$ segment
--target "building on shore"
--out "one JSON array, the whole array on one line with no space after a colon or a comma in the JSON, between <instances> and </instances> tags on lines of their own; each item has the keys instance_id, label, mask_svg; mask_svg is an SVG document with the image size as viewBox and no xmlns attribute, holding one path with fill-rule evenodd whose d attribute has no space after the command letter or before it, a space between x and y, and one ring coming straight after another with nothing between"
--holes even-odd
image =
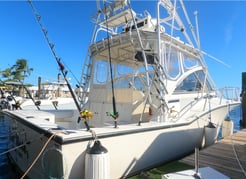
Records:
<instances>
[{"instance_id":1,"label":"building on shore","mask_svg":"<svg viewBox=\"0 0 246 179\"><path fill-rule=\"evenodd\" d=\"M71 95L68 88L67 84L64 82L44 82L40 84L40 90L38 86L34 86L28 87L29 90L32 96L32 97L36 98L45 99L49 98L64 97L71 97Z\"/></svg>"}]
</instances>

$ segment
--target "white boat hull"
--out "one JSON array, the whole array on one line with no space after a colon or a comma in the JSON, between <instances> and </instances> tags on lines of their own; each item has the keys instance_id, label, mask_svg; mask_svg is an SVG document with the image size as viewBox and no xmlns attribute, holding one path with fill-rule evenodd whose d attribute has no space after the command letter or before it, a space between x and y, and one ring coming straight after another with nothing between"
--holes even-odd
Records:
<instances>
[{"instance_id":1,"label":"white boat hull","mask_svg":"<svg viewBox=\"0 0 246 179\"><path fill-rule=\"evenodd\" d=\"M212 123L217 124L212 133L205 134L204 125L209 122L205 120L208 116L208 114L198 117L182 123L166 123L154 122L144 123L140 126L133 124L120 126L116 129L111 126L93 129L96 133L98 138L104 147L106 147L109 153L110 163L110 178L119 178L135 174L141 171L172 160L180 158L192 152L195 147L201 147L204 142L204 136L209 136L210 139L214 139L210 144L216 141L220 127L227 111L227 106L221 106L212 112ZM53 122L52 115L46 112L36 111L35 115L30 111L5 111L6 117L12 120L12 125L11 125L13 136L11 137L12 147L17 147L24 144L25 145L9 153L13 161L24 173L34 160L45 143L55 132L57 136L53 138L39 158L37 162L32 168L28 174L29 178L46 178L46 176L60 178L84 178L85 174L85 154L87 150L93 143L93 139L91 133L83 129L77 130L70 130L62 129ZM47 164L53 163L54 166L47 166ZM51 122L47 121L49 118Z\"/></svg>"},{"instance_id":2,"label":"white boat hull","mask_svg":"<svg viewBox=\"0 0 246 179\"><path fill-rule=\"evenodd\" d=\"M78 102L75 109L74 103L62 103L67 108L70 104L74 107L69 110L50 110L53 104L52 100L46 101L46 111L30 110L7 111L1 112L4 118L11 120L11 149L10 156L13 161L22 172L27 172L28 178L67 178L72 179L85 178L85 155L95 140L100 140L103 146L107 148L109 156L109 174L112 179L133 175L141 171L184 156L190 153L197 147L204 147L214 143L217 139L221 125L230 110L236 105L240 104L239 98L228 98L218 91L210 76L199 44L194 45L185 29L191 29L184 27L181 19L170 0L157 1L156 18L152 18L146 10L143 17L133 12L129 3L122 1L97 3L97 19L88 52L84 61L78 92ZM49 41L48 36L45 36L62 72L66 75L66 71L58 59L52 46ZM43 27L38 14L35 12L39 25ZM80 119L85 121L86 130L82 123L77 123ZM40 156L35 164L31 165L39 154ZM42 31L46 34L46 30L42 27ZM185 10L182 17L186 17ZM104 8L100 7L104 3Z\"/></svg>"}]
</instances>

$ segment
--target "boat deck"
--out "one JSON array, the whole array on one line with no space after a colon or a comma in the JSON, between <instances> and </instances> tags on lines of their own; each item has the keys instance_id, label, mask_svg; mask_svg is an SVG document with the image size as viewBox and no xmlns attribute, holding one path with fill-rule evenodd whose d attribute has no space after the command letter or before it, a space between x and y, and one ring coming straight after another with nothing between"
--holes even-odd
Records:
<instances>
[{"instance_id":1,"label":"boat deck","mask_svg":"<svg viewBox=\"0 0 246 179\"><path fill-rule=\"evenodd\" d=\"M230 136L228 136L219 141L215 144L206 148L201 150L199 153L199 167L210 167L216 170L233 179L246 178L246 171L245 173L246 165L246 154L245 156L246 148L246 129L237 132ZM182 159L181 158L181 162L195 166L195 159L194 154L191 155L186 157Z\"/></svg>"}]
</instances>

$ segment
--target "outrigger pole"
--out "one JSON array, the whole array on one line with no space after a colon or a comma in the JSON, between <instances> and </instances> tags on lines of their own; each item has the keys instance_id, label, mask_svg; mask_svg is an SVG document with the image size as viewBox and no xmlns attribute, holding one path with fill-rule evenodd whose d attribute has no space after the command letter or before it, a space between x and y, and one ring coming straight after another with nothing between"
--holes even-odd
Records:
<instances>
[{"instance_id":1,"label":"outrigger pole","mask_svg":"<svg viewBox=\"0 0 246 179\"><path fill-rule=\"evenodd\" d=\"M34 7L31 1L32 0L28 0L29 3L36 18L42 30L44 35L47 42L48 43L53 55L54 56L57 63L62 74L70 92L77 108L80 114L79 118L78 119L78 123L80 122L81 118L84 118L84 111L82 111L74 93L71 86L66 77L67 73L64 66L61 62L61 60L56 54L54 48L54 44L52 43L51 42L48 37L48 32L44 27L41 22L41 17L37 12ZM83 120L86 127L87 131L90 131L90 128L86 120L87 119Z\"/></svg>"}]
</instances>

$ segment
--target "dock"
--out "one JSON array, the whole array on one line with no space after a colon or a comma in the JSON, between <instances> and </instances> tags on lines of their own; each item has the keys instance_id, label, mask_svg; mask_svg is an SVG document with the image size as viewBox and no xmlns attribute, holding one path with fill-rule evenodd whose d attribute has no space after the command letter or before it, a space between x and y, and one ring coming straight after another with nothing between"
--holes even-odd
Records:
<instances>
[{"instance_id":1,"label":"dock","mask_svg":"<svg viewBox=\"0 0 246 179\"><path fill-rule=\"evenodd\" d=\"M246 128L235 133L220 140L214 144L199 151L199 167L210 167L233 179L237 179L246 178ZM195 166L195 158L194 154L192 154L180 160L182 162L190 165Z\"/></svg>"}]
</instances>

